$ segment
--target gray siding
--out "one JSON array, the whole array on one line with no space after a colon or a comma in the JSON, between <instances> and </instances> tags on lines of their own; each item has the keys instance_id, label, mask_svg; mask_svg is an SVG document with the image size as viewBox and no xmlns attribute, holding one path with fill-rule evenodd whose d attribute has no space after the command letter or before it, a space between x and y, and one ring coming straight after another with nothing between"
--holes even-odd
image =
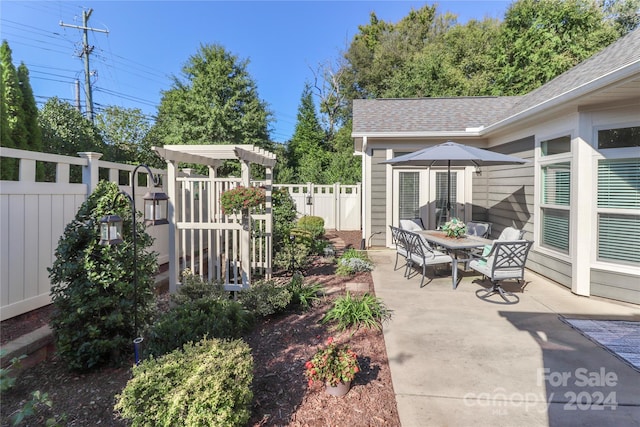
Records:
<instances>
[{"instance_id":1,"label":"gray siding","mask_svg":"<svg viewBox=\"0 0 640 427\"><path fill-rule=\"evenodd\" d=\"M535 139L533 135L492 149L493 151L526 159L531 161L524 165L504 165L481 168L481 174L473 177L473 200L472 213L474 219L483 219L492 223L492 238L497 238L503 229L510 226L527 231L525 238L531 239L533 230L534 204L534 157Z\"/></svg>"},{"instance_id":2,"label":"gray siding","mask_svg":"<svg viewBox=\"0 0 640 427\"><path fill-rule=\"evenodd\" d=\"M381 149L377 150L372 150L371 180L371 236L367 236L367 239L371 238L367 244L371 246L386 246L386 231L389 222L386 217L386 200L387 194L386 165L379 162L386 160L386 150Z\"/></svg>"},{"instance_id":3,"label":"gray siding","mask_svg":"<svg viewBox=\"0 0 640 427\"><path fill-rule=\"evenodd\" d=\"M563 261L545 254L538 253L532 250L529 255L526 266L529 270L533 271L568 288L571 288L572 267L571 263Z\"/></svg>"},{"instance_id":4,"label":"gray siding","mask_svg":"<svg viewBox=\"0 0 640 427\"><path fill-rule=\"evenodd\" d=\"M637 276L593 269L591 271L591 295L604 297L612 299L619 300L636 304L640 304L640 280Z\"/></svg>"}]
</instances>

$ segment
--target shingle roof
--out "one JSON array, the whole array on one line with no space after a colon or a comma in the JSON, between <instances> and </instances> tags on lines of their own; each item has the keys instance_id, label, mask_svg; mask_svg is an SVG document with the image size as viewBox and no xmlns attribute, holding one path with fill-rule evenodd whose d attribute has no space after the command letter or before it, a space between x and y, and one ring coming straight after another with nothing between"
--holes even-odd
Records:
<instances>
[{"instance_id":1,"label":"shingle roof","mask_svg":"<svg viewBox=\"0 0 640 427\"><path fill-rule=\"evenodd\" d=\"M467 128L485 125L492 123L499 117L503 117L507 110L515 104L521 97L461 97L457 98L426 98L404 99L375 99L371 100L357 99L353 100L353 132L416 132L428 130L433 131L463 131Z\"/></svg>"},{"instance_id":2,"label":"shingle roof","mask_svg":"<svg viewBox=\"0 0 640 427\"><path fill-rule=\"evenodd\" d=\"M467 128L487 127L509 117L516 115L559 96L594 82L604 76L640 60L640 27L604 49L600 52L535 90L523 96L505 97L416 98L412 99L375 99L371 100L357 99L353 101L353 134L376 133L394 133L434 131L463 131Z\"/></svg>"},{"instance_id":3,"label":"shingle roof","mask_svg":"<svg viewBox=\"0 0 640 427\"><path fill-rule=\"evenodd\" d=\"M544 102L550 99L571 91L594 81L627 65L640 61L640 27L618 40L596 54L540 87L527 94L506 113L506 117L519 113Z\"/></svg>"}]
</instances>

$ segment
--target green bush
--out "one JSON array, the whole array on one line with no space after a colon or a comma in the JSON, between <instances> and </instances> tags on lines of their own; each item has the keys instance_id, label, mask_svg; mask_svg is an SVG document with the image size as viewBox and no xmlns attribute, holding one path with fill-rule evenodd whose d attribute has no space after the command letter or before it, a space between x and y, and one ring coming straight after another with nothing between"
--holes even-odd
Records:
<instances>
[{"instance_id":1,"label":"green bush","mask_svg":"<svg viewBox=\"0 0 640 427\"><path fill-rule=\"evenodd\" d=\"M199 299L204 298L225 300L230 298L230 292L225 290L223 285L220 283L210 282L203 280L200 276L191 274L189 270L185 270L182 274L182 283L176 293L171 296L173 302L177 304L182 304Z\"/></svg>"},{"instance_id":2,"label":"green bush","mask_svg":"<svg viewBox=\"0 0 640 427\"><path fill-rule=\"evenodd\" d=\"M248 310L259 316L264 317L284 311L290 304L292 296L291 292L285 287L276 285L274 281L268 281L262 282L258 281L253 283L249 289L239 292L238 297L238 301Z\"/></svg>"},{"instance_id":3,"label":"green bush","mask_svg":"<svg viewBox=\"0 0 640 427\"><path fill-rule=\"evenodd\" d=\"M294 245L290 243L277 252L275 254L273 261L275 267L281 269L289 271L291 270L292 258L293 256L294 270L303 270L308 266L309 262L310 247L303 243L299 243L297 239Z\"/></svg>"},{"instance_id":4,"label":"green bush","mask_svg":"<svg viewBox=\"0 0 640 427\"><path fill-rule=\"evenodd\" d=\"M336 270L336 274L346 276L354 274L357 272L372 271L373 267L373 264L367 256L366 252L353 249L347 249L337 261L338 265Z\"/></svg>"},{"instance_id":5,"label":"green bush","mask_svg":"<svg viewBox=\"0 0 640 427\"><path fill-rule=\"evenodd\" d=\"M322 320L322 323L334 322L339 330L345 330L354 327L358 328L362 326L369 328L381 329L383 322L391 319L391 312L380 299L368 293L364 293L361 297L353 297L348 291L345 296L339 298L335 301L334 305L325 315Z\"/></svg>"},{"instance_id":6,"label":"green bush","mask_svg":"<svg viewBox=\"0 0 640 427\"><path fill-rule=\"evenodd\" d=\"M144 361L133 369L133 378L127 383L114 408L134 426L245 426L250 418L253 395L251 389L253 377L253 361L249 346L241 340L228 341L213 339L204 339L194 344L189 343L182 348L157 359L152 358Z\"/></svg>"},{"instance_id":7,"label":"green bush","mask_svg":"<svg viewBox=\"0 0 640 427\"><path fill-rule=\"evenodd\" d=\"M195 300L187 301L173 308L159 319L148 332L148 337L144 347L144 354L158 357L181 347L186 343L198 341L206 336L217 338L238 338L253 325L253 315L239 303L235 301L210 298L200 298Z\"/></svg>"},{"instance_id":8,"label":"green bush","mask_svg":"<svg viewBox=\"0 0 640 427\"><path fill-rule=\"evenodd\" d=\"M86 201L81 205L74 219L67 225L55 251L55 260L49 271L52 299L56 309L50 323L54 333L58 353L71 369L83 370L109 363L118 362L126 356L130 358L132 342L135 337L134 322L137 313L138 325L141 331L152 317L154 280L153 275L157 268L157 253L146 250L152 245L152 238L146 233L143 221L137 222L137 255L133 254L131 210L130 204L126 197L118 197L119 189L115 183L101 181ZM109 246L100 245L99 220L107 214L116 214L123 218L123 243ZM133 278L135 258L137 262L137 305Z\"/></svg>"},{"instance_id":9,"label":"green bush","mask_svg":"<svg viewBox=\"0 0 640 427\"><path fill-rule=\"evenodd\" d=\"M315 301L319 300L319 295L323 292L324 288L322 284L316 283L304 283L304 277L300 274L294 274L291 280L287 286L287 288L291 293L291 306L298 306L305 310L309 309Z\"/></svg>"},{"instance_id":10,"label":"green bush","mask_svg":"<svg viewBox=\"0 0 640 427\"><path fill-rule=\"evenodd\" d=\"M298 221L296 226L300 229L310 232L313 239L321 238L325 233L324 224L324 220L322 217L314 216L302 216Z\"/></svg>"}]
</instances>

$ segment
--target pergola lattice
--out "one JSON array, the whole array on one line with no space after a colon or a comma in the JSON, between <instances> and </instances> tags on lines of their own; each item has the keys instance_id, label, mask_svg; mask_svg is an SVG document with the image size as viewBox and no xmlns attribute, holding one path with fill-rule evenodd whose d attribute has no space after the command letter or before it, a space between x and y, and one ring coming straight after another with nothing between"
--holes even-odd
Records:
<instances>
[{"instance_id":1,"label":"pergola lattice","mask_svg":"<svg viewBox=\"0 0 640 427\"><path fill-rule=\"evenodd\" d=\"M167 145L152 148L167 161L168 179L167 183L169 232L169 292L175 292L181 280L180 273L188 268L191 272L209 280L223 281L227 290L239 290L248 288L251 283L252 273L260 273L267 278L272 274L272 210L271 199L273 167L276 163L276 155L252 145ZM266 208L264 213L252 212L250 221L243 227L239 215L223 215L220 206L220 193L239 185L245 186L262 185L266 191ZM226 160L239 160L241 167L241 178L217 178L217 169ZM189 169L178 170L179 163L201 164L208 167L209 175L193 175ZM266 180L258 182L252 180L250 175L251 163L265 166Z\"/></svg>"}]
</instances>

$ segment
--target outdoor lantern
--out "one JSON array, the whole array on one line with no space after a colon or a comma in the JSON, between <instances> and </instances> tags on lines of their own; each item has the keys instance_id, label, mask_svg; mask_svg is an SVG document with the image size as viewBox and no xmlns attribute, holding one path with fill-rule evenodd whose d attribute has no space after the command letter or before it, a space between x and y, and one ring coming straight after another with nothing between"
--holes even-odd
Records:
<instances>
[{"instance_id":1,"label":"outdoor lantern","mask_svg":"<svg viewBox=\"0 0 640 427\"><path fill-rule=\"evenodd\" d=\"M118 244L123 242L122 235L122 226L123 222L121 217L117 215L107 215L100 220L100 231L101 239L99 242L100 245L113 245Z\"/></svg>"},{"instance_id":2,"label":"outdoor lantern","mask_svg":"<svg viewBox=\"0 0 640 427\"><path fill-rule=\"evenodd\" d=\"M144 220L147 225L157 225L168 224L167 213L168 196L164 193L159 192L157 193L153 193L147 192L144 196Z\"/></svg>"},{"instance_id":3,"label":"outdoor lantern","mask_svg":"<svg viewBox=\"0 0 640 427\"><path fill-rule=\"evenodd\" d=\"M312 205L313 203L312 195L313 194L309 193L306 198L306 204L308 205Z\"/></svg>"}]
</instances>

